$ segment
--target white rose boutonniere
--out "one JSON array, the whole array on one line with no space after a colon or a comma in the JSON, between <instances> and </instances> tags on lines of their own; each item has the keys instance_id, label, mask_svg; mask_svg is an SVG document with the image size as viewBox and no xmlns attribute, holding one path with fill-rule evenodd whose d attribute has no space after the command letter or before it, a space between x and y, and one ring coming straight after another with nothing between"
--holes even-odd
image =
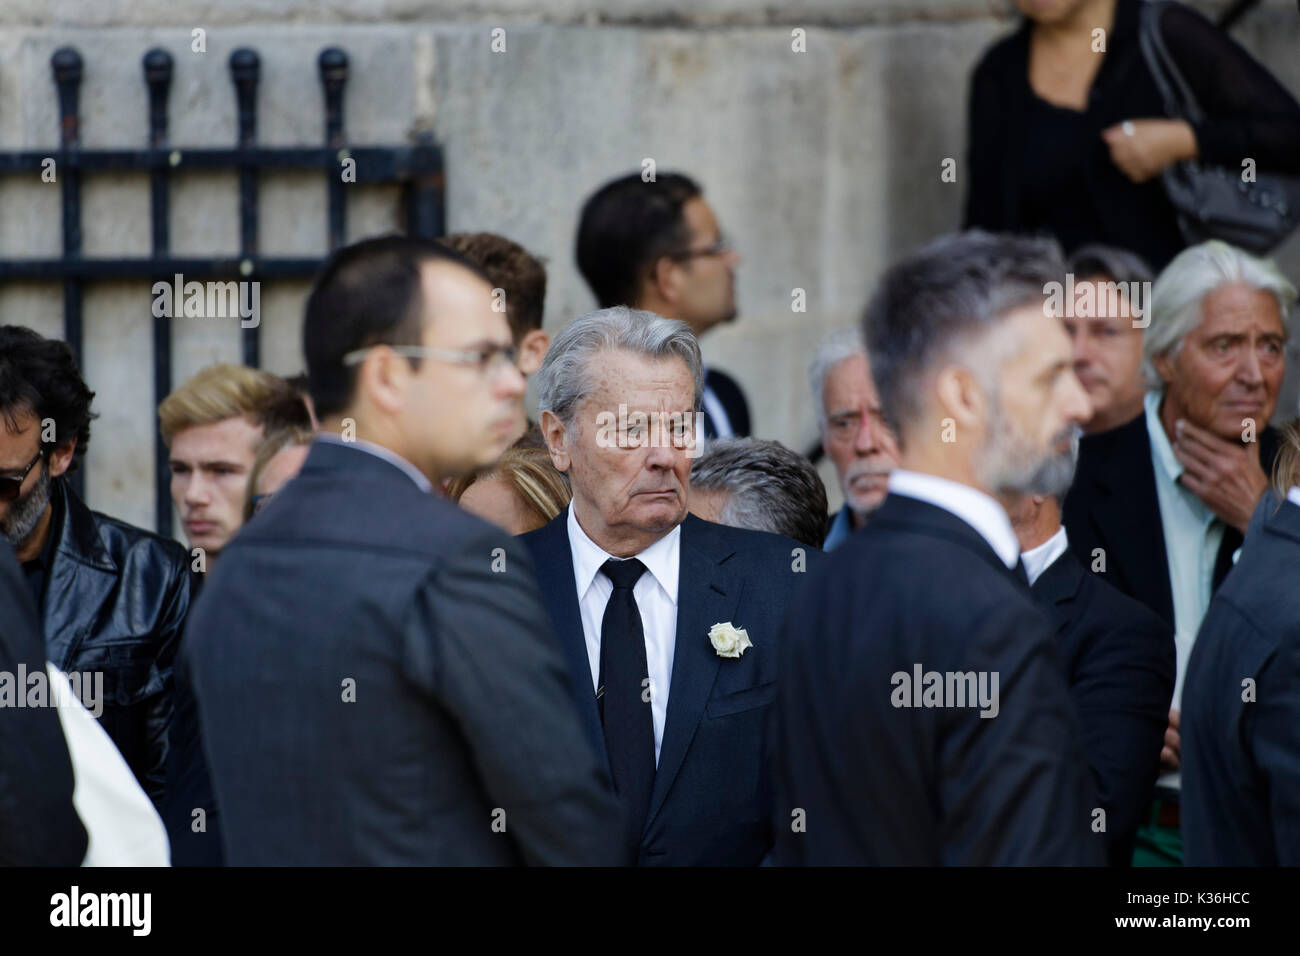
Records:
<instances>
[{"instance_id":1,"label":"white rose boutonniere","mask_svg":"<svg viewBox=\"0 0 1300 956\"><path fill-rule=\"evenodd\" d=\"M710 642L718 655L727 658L739 658L745 651L753 646L745 629L734 627L730 621L713 625L708 635Z\"/></svg>"}]
</instances>

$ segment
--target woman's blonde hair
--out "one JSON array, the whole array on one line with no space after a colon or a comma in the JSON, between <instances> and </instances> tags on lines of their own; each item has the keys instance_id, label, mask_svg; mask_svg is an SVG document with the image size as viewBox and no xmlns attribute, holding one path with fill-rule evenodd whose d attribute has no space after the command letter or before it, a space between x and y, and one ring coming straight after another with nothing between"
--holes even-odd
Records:
<instances>
[{"instance_id":1,"label":"woman's blonde hair","mask_svg":"<svg viewBox=\"0 0 1300 956\"><path fill-rule=\"evenodd\" d=\"M453 480L447 487L447 494L451 500L458 503L467 489L478 479L498 477L507 481L521 503L539 528L558 516L570 502L571 492L567 477L555 468L546 449L526 446L514 446L506 451L491 469Z\"/></svg>"},{"instance_id":2,"label":"woman's blonde hair","mask_svg":"<svg viewBox=\"0 0 1300 956\"><path fill-rule=\"evenodd\" d=\"M1279 448L1274 464L1271 477L1274 491L1277 497L1279 504L1286 500L1290 488L1300 484L1300 420L1293 420L1282 429Z\"/></svg>"}]
</instances>

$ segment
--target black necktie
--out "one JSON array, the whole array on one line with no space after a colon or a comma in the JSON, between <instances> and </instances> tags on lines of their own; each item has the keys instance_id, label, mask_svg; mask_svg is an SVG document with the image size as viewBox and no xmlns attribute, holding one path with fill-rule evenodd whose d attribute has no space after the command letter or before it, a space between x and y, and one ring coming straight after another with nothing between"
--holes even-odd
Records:
<instances>
[{"instance_id":1,"label":"black necktie","mask_svg":"<svg viewBox=\"0 0 1300 956\"><path fill-rule=\"evenodd\" d=\"M1011 570L1013 576L1019 584L1029 588L1030 584L1027 570L1022 559L1018 558L1016 564Z\"/></svg>"},{"instance_id":2,"label":"black necktie","mask_svg":"<svg viewBox=\"0 0 1300 956\"><path fill-rule=\"evenodd\" d=\"M615 788L628 813L627 846L631 859L635 863L652 792L656 767L648 669L643 626L632 588L647 568L634 558L626 560L608 559L600 569L613 584L613 591L605 608L601 629L599 702L605 741Z\"/></svg>"}]
</instances>

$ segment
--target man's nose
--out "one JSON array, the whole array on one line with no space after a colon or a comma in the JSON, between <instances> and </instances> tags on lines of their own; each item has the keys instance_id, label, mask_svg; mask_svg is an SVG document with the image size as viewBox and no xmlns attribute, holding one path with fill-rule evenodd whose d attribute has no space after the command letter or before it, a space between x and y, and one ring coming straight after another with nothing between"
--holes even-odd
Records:
<instances>
[{"instance_id":1,"label":"man's nose","mask_svg":"<svg viewBox=\"0 0 1300 956\"><path fill-rule=\"evenodd\" d=\"M517 366L512 363L504 362L500 367L499 376L496 383L497 395L504 398L511 398L524 396L526 389L526 380Z\"/></svg>"},{"instance_id":2,"label":"man's nose","mask_svg":"<svg viewBox=\"0 0 1300 956\"><path fill-rule=\"evenodd\" d=\"M1264 379L1257 349L1252 345L1244 350L1245 354L1239 359L1237 367L1237 377L1243 383L1253 387L1263 385Z\"/></svg>"},{"instance_id":3,"label":"man's nose","mask_svg":"<svg viewBox=\"0 0 1300 956\"><path fill-rule=\"evenodd\" d=\"M680 452L670 446L669 442L661 438L660 440L652 440L649 445L645 462L647 468L671 470L676 462L676 455Z\"/></svg>"},{"instance_id":4,"label":"man's nose","mask_svg":"<svg viewBox=\"0 0 1300 956\"><path fill-rule=\"evenodd\" d=\"M194 472L188 478L185 485L183 498L186 503L192 505L198 505L206 503L209 499L209 490L207 482L198 472Z\"/></svg>"},{"instance_id":5,"label":"man's nose","mask_svg":"<svg viewBox=\"0 0 1300 956\"><path fill-rule=\"evenodd\" d=\"M1068 375L1066 406L1066 419L1078 425L1082 425L1092 418L1094 409L1086 391L1075 374L1071 371Z\"/></svg>"},{"instance_id":6,"label":"man's nose","mask_svg":"<svg viewBox=\"0 0 1300 956\"><path fill-rule=\"evenodd\" d=\"M855 438L854 450L860 455L869 455L880 448L880 438L877 432L878 426L873 415L863 411Z\"/></svg>"}]
</instances>

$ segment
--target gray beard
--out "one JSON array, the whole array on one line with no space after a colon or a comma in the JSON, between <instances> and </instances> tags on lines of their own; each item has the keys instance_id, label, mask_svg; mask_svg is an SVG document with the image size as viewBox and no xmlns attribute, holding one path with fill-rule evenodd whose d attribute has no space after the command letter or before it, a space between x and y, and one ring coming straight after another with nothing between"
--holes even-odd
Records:
<instances>
[{"instance_id":1,"label":"gray beard","mask_svg":"<svg viewBox=\"0 0 1300 956\"><path fill-rule=\"evenodd\" d=\"M50 500L50 489L51 481L46 460L42 460L38 480L32 488L13 502L4 516L0 520L0 531L15 549L20 548L33 533L40 521Z\"/></svg>"},{"instance_id":2,"label":"gray beard","mask_svg":"<svg viewBox=\"0 0 1300 956\"><path fill-rule=\"evenodd\" d=\"M1077 462L1079 432L1075 429L1070 451L1065 453L1050 452L1044 457L1036 457L1028 454L1021 448L1008 420L1003 414L1000 405L995 405L991 432L991 439L983 457L985 485L996 493L1031 494L1060 498L1068 491L1072 483Z\"/></svg>"}]
</instances>

